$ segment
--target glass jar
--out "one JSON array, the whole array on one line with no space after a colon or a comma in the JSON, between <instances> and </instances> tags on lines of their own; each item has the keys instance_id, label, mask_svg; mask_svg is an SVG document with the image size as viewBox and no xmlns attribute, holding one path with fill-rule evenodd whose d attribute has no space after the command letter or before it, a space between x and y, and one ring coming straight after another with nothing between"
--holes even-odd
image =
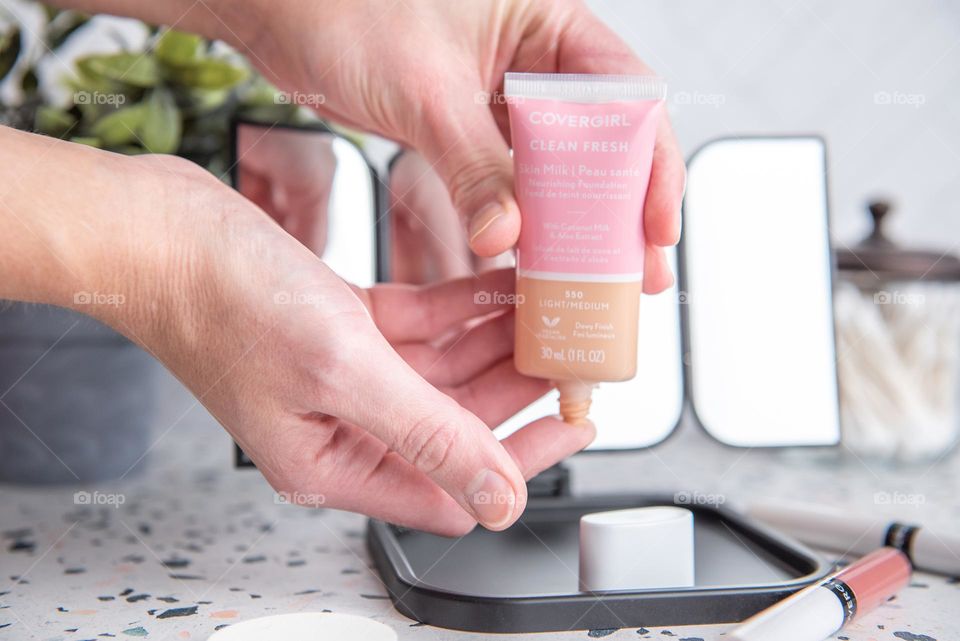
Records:
<instances>
[{"instance_id":1,"label":"glass jar","mask_svg":"<svg viewBox=\"0 0 960 641\"><path fill-rule=\"evenodd\" d=\"M873 231L856 246L837 250L838 275L835 298L840 393L844 444L857 455L904 461L934 460L946 454L957 441L960 430L958 403L960 396L960 282L960 259L948 252L901 248L884 234L884 224L892 207L886 202L878 201L868 204L873 221Z\"/></svg>"}]
</instances>

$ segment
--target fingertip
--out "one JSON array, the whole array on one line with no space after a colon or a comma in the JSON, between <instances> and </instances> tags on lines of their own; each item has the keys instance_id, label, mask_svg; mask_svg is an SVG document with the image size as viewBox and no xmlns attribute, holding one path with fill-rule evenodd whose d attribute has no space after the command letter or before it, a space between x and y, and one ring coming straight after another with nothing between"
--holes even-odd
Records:
<instances>
[{"instance_id":1,"label":"fingertip","mask_svg":"<svg viewBox=\"0 0 960 641\"><path fill-rule=\"evenodd\" d=\"M664 118L658 133L644 211L644 227L648 242L660 246L675 246L679 241L681 230L681 212L686 183L686 168L681 151L668 121Z\"/></svg>"},{"instance_id":2,"label":"fingertip","mask_svg":"<svg viewBox=\"0 0 960 641\"><path fill-rule=\"evenodd\" d=\"M667 178L659 177L655 184L653 174L644 211L644 228L648 242L661 247L672 246L676 245L679 241L681 233L681 216L682 202L685 178L681 175Z\"/></svg>"},{"instance_id":3,"label":"fingertip","mask_svg":"<svg viewBox=\"0 0 960 641\"><path fill-rule=\"evenodd\" d=\"M503 440L502 443L522 471L524 478L529 479L573 454L582 450L588 446L595 440L597 431L593 421L587 420L573 424L566 423L555 416L547 416L532 422Z\"/></svg>"},{"instance_id":4,"label":"fingertip","mask_svg":"<svg viewBox=\"0 0 960 641\"><path fill-rule=\"evenodd\" d=\"M492 469L483 469L467 487L465 498L474 516L481 525L492 531L501 531L511 526L523 511L526 503L526 484L521 480L519 486L507 480L506 475L519 477L518 470L500 472Z\"/></svg>"},{"instance_id":5,"label":"fingertip","mask_svg":"<svg viewBox=\"0 0 960 641\"><path fill-rule=\"evenodd\" d=\"M648 246L646 251L643 290L645 294L654 295L662 292L672 287L675 281L664 248L656 246Z\"/></svg>"},{"instance_id":6,"label":"fingertip","mask_svg":"<svg viewBox=\"0 0 960 641\"><path fill-rule=\"evenodd\" d=\"M498 255L508 250L514 246L519 236L520 228L520 212L513 198L502 198L483 207L469 219L468 234L470 247L480 257L490 257Z\"/></svg>"}]
</instances>

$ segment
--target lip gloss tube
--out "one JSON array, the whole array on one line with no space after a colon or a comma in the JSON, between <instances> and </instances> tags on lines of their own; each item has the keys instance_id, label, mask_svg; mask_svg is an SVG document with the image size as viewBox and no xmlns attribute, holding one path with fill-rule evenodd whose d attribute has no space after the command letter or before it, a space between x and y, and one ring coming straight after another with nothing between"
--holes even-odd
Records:
<instances>
[{"instance_id":1,"label":"lip gloss tube","mask_svg":"<svg viewBox=\"0 0 960 641\"><path fill-rule=\"evenodd\" d=\"M515 364L520 373L554 381L560 393L560 412L566 422L574 424L586 420L593 386L599 382L628 380L636 375L639 305L643 281L644 249L643 210L650 176L657 126L665 100L666 86L659 78L636 76L507 73L504 84L512 138L516 196L523 220L518 247Z\"/></svg>"},{"instance_id":2,"label":"lip gloss tube","mask_svg":"<svg viewBox=\"0 0 960 641\"><path fill-rule=\"evenodd\" d=\"M796 593L750 618L731 632L729 641L822 641L835 633L855 618L874 609L908 584L911 574L911 563L901 551L886 546L871 553L820 582Z\"/></svg>"},{"instance_id":3,"label":"lip gloss tube","mask_svg":"<svg viewBox=\"0 0 960 641\"><path fill-rule=\"evenodd\" d=\"M746 510L749 515L782 531L806 543L816 547L862 554L881 545L897 548L904 552L916 569L948 575L960 575L960 535L946 531L934 531L919 525L888 521L879 517L853 514L848 512L811 505L758 503L751 506Z\"/></svg>"}]
</instances>

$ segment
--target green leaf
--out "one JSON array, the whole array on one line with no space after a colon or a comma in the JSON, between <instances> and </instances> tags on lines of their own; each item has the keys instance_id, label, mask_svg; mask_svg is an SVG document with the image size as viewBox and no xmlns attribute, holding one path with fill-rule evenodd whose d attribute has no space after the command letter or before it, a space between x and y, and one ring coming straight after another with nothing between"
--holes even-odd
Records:
<instances>
[{"instance_id":1,"label":"green leaf","mask_svg":"<svg viewBox=\"0 0 960 641\"><path fill-rule=\"evenodd\" d=\"M188 89L190 113L195 114L201 114L215 110L224 105L231 96L231 92L227 89Z\"/></svg>"},{"instance_id":2,"label":"green leaf","mask_svg":"<svg viewBox=\"0 0 960 641\"><path fill-rule=\"evenodd\" d=\"M262 76L256 75L252 80L240 93L241 104L246 107L269 107L283 103L283 100L279 97L283 94L278 89L264 80Z\"/></svg>"},{"instance_id":3,"label":"green leaf","mask_svg":"<svg viewBox=\"0 0 960 641\"><path fill-rule=\"evenodd\" d=\"M155 50L156 56L161 63L172 65L187 65L198 61L203 51L203 39L198 36L173 30L166 30L158 41Z\"/></svg>"},{"instance_id":4,"label":"green leaf","mask_svg":"<svg viewBox=\"0 0 960 641\"><path fill-rule=\"evenodd\" d=\"M182 132L182 126L181 115L169 90L163 87L157 87L152 92L144 104L145 115L140 128L140 137L145 148L152 153L173 153L177 151L180 143Z\"/></svg>"},{"instance_id":5,"label":"green leaf","mask_svg":"<svg viewBox=\"0 0 960 641\"><path fill-rule=\"evenodd\" d=\"M92 134L102 141L105 146L113 147L137 141L138 137L145 115L145 109L143 105L135 105L117 110L106 115L94 124L91 130Z\"/></svg>"},{"instance_id":6,"label":"green leaf","mask_svg":"<svg viewBox=\"0 0 960 641\"><path fill-rule=\"evenodd\" d=\"M187 87L201 89L229 89L249 77L247 69L233 65L223 60L207 59L191 65L173 66L166 69L167 76L176 83Z\"/></svg>"},{"instance_id":7,"label":"green leaf","mask_svg":"<svg viewBox=\"0 0 960 641\"><path fill-rule=\"evenodd\" d=\"M156 85L160 76L159 67L155 57L151 54L124 53L120 53L104 55L93 55L77 60L77 66L83 73L95 79L105 79L140 87L151 87Z\"/></svg>"},{"instance_id":8,"label":"green leaf","mask_svg":"<svg viewBox=\"0 0 960 641\"><path fill-rule=\"evenodd\" d=\"M48 135L56 137L63 137L73 128L77 121L76 117L66 111L47 105L42 105L37 110L35 117L35 130Z\"/></svg>"}]
</instances>

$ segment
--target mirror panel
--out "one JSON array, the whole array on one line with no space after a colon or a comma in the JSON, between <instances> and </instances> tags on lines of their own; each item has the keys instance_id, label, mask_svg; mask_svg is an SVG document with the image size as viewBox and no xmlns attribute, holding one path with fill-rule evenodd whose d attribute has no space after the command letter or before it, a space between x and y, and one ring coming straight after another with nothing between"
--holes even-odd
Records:
<instances>
[{"instance_id":1,"label":"mirror panel","mask_svg":"<svg viewBox=\"0 0 960 641\"><path fill-rule=\"evenodd\" d=\"M727 444L747 447L837 444L840 432L832 299L832 259L829 240L825 148L820 138L726 139L704 146L689 163L682 247L682 289L689 343L689 392L697 418L711 435Z\"/></svg>"}]
</instances>

